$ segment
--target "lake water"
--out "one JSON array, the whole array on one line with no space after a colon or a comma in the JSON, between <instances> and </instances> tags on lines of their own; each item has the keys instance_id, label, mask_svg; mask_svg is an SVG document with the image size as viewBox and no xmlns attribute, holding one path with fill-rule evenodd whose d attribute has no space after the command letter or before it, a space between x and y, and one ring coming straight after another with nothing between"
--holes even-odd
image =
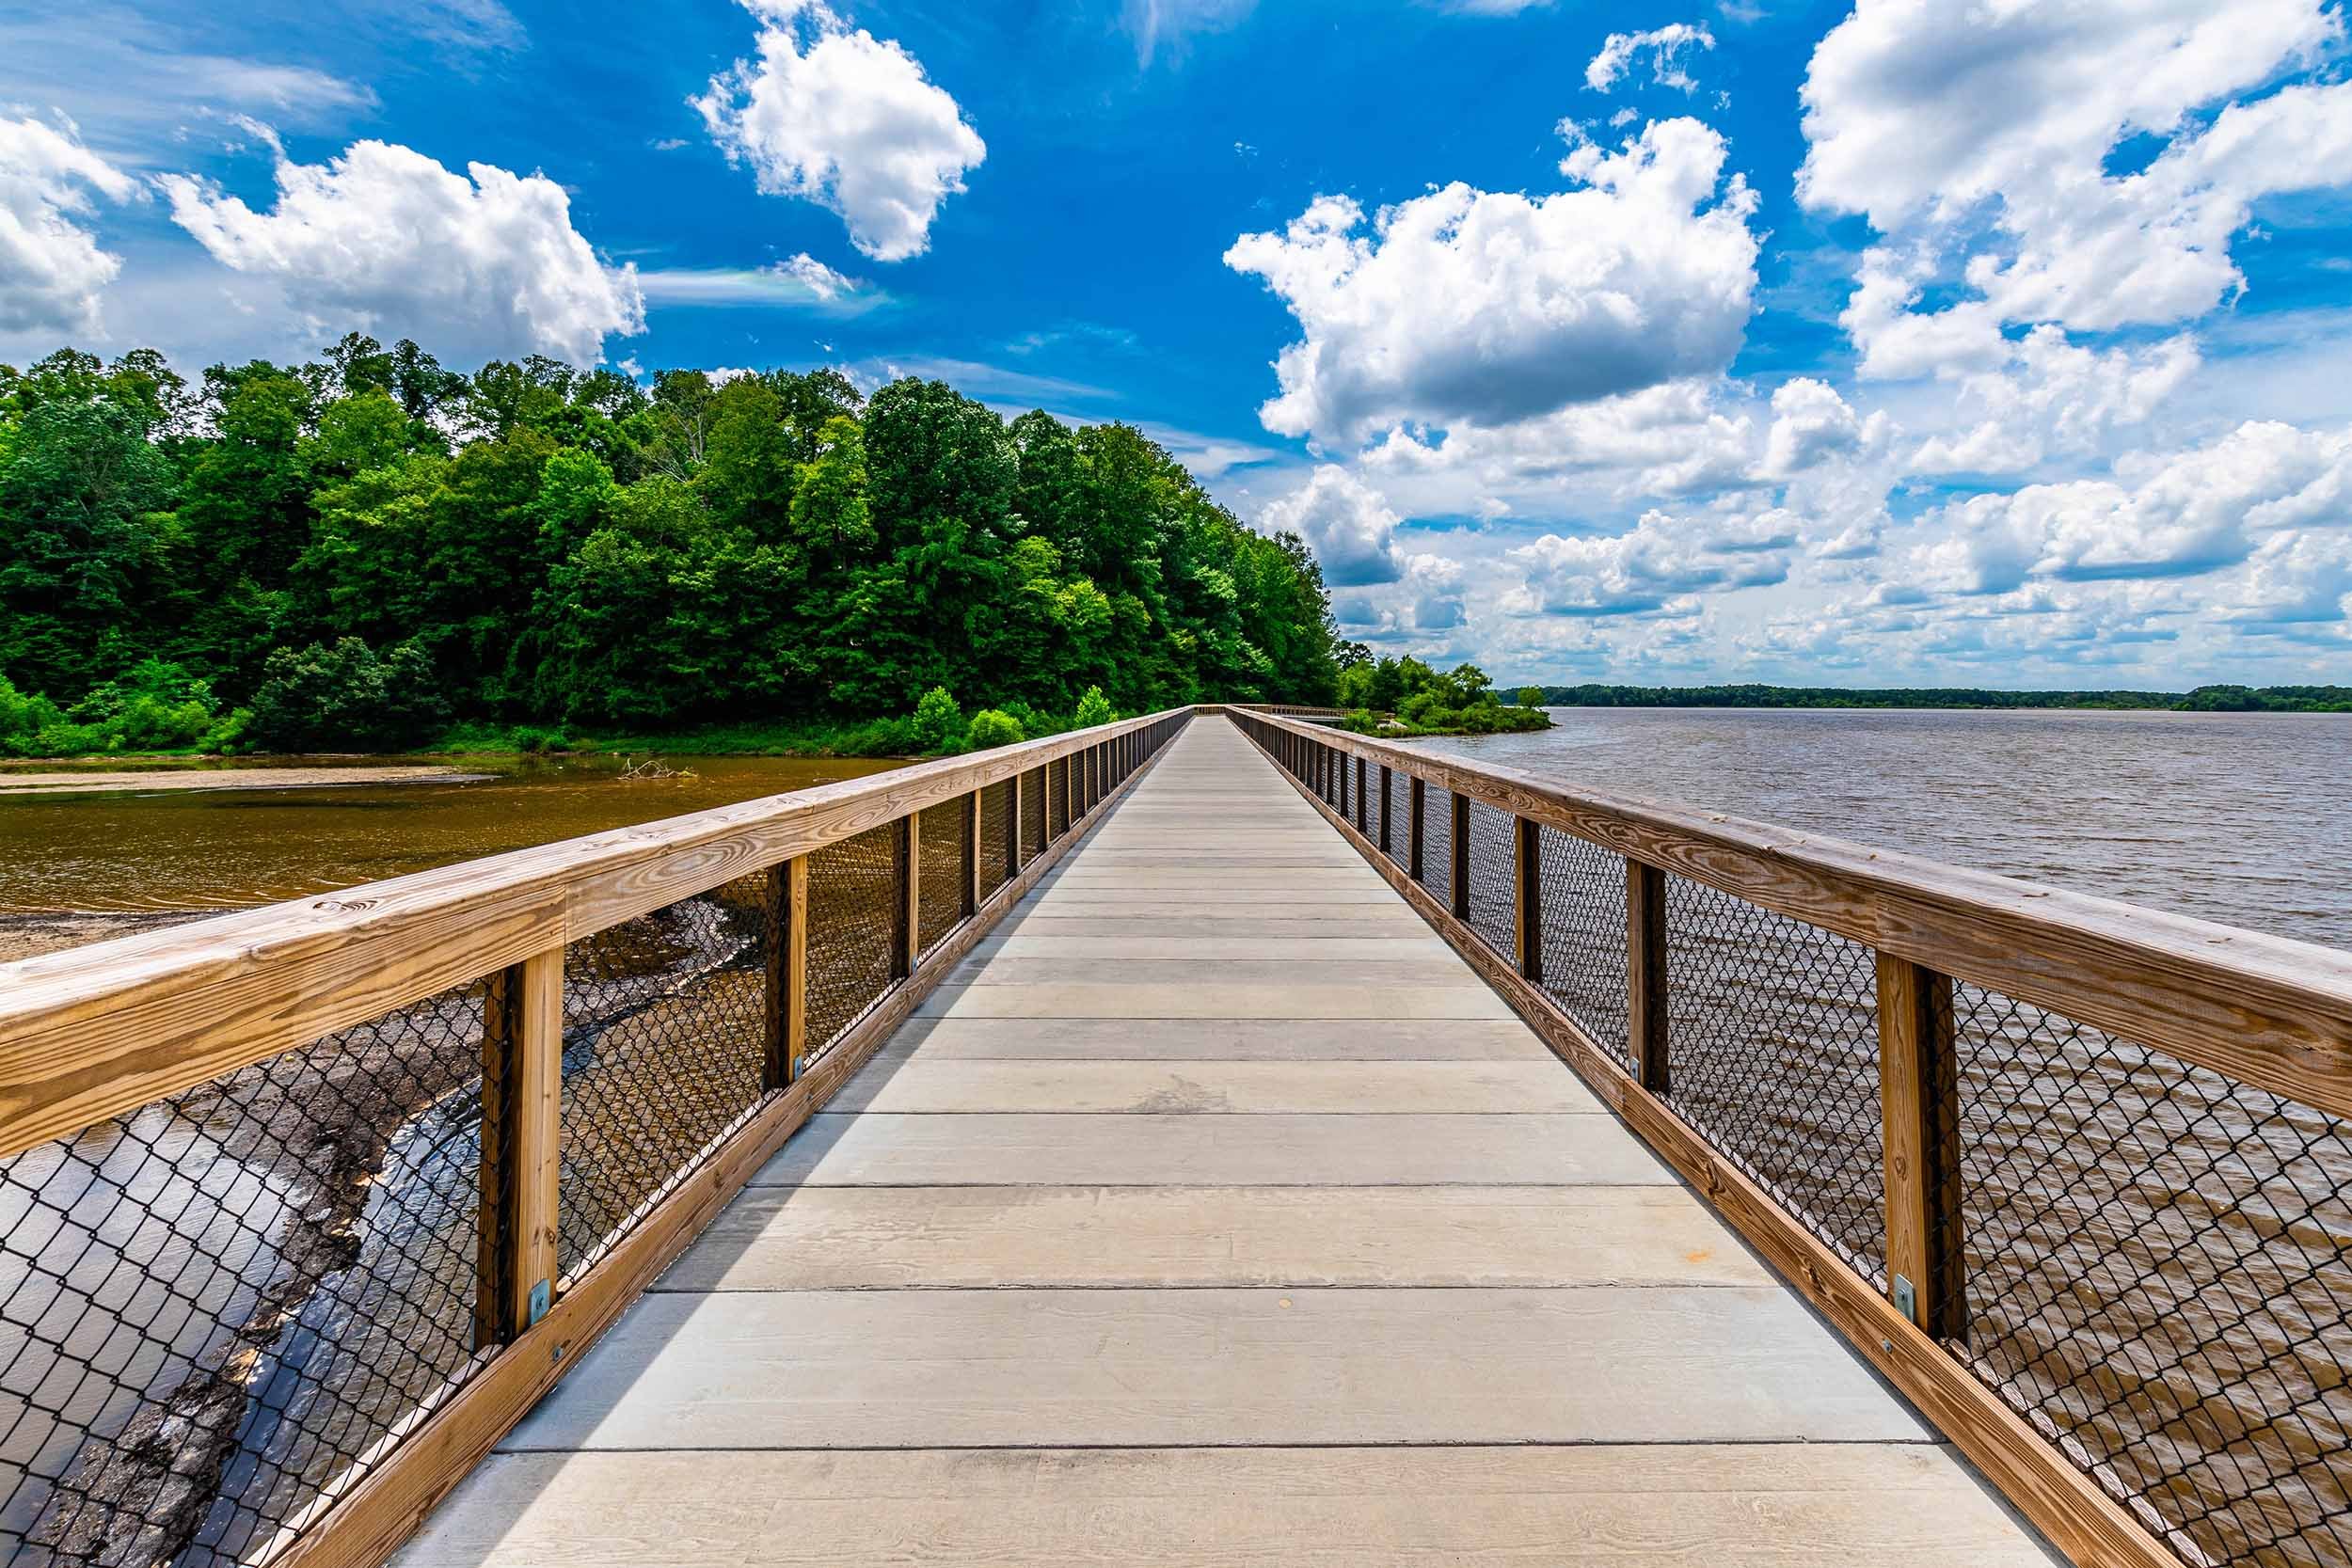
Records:
<instances>
[{"instance_id":1,"label":"lake water","mask_svg":"<svg viewBox=\"0 0 2352 1568\"><path fill-rule=\"evenodd\" d=\"M2352 948L2352 715L1557 708L1552 732L1427 742L1428 747L1591 789L1679 802L2339 947Z\"/></svg>"},{"instance_id":2,"label":"lake water","mask_svg":"<svg viewBox=\"0 0 2352 1568\"><path fill-rule=\"evenodd\" d=\"M129 916L240 908L317 894L438 865L882 771L900 765L888 760L671 756L675 778L624 779L618 757L459 763L483 773L470 781L197 791L132 788L98 794L0 795L0 959L111 933L125 920L59 921L61 914Z\"/></svg>"}]
</instances>

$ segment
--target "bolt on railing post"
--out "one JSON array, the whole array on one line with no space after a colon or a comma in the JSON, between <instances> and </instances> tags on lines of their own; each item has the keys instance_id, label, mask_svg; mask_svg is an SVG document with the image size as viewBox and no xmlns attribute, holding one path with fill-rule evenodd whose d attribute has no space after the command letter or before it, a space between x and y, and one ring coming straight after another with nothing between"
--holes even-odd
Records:
<instances>
[{"instance_id":1,"label":"bolt on railing post","mask_svg":"<svg viewBox=\"0 0 2352 1568\"><path fill-rule=\"evenodd\" d=\"M1889 1299L1910 1320L1937 1338L1958 1338L1964 1334L1964 1264L1961 1245L1955 1039L1950 979L1918 963L1882 952L1876 960Z\"/></svg>"},{"instance_id":2,"label":"bolt on railing post","mask_svg":"<svg viewBox=\"0 0 2352 1568\"><path fill-rule=\"evenodd\" d=\"M918 956L920 922L920 847L919 812L912 812L897 819L895 826L896 896L892 927L891 976L903 980L914 973Z\"/></svg>"},{"instance_id":3,"label":"bolt on railing post","mask_svg":"<svg viewBox=\"0 0 2352 1568\"><path fill-rule=\"evenodd\" d=\"M1627 867L1629 1046L1641 1086L1658 1095L1670 1092L1666 899L1664 872L1629 858Z\"/></svg>"},{"instance_id":4,"label":"bolt on railing post","mask_svg":"<svg viewBox=\"0 0 2352 1568\"><path fill-rule=\"evenodd\" d=\"M1425 809L1425 784L1422 778L1417 775L1408 778L1408 833L1407 874L1410 880L1419 883L1423 878L1425 841L1424 816Z\"/></svg>"},{"instance_id":5,"label":"bolt on railing post","mask_svg":"<svg viewBox=\"0 0 2352 1568\"><path fill-rule=\"evenodd\" d=\"M1456 919L1468 920L1470 913L1470 799L1458 790L1451 794L1450 853L1450 907Z\"/></svg>"},{"instance_id":6,"label":"bolt on railing post","mask_svg":"<svg viewBox=\"0 0 2352 1568\"><path fill-rule=\"evenodd\" d=\"M1516 895L1515 947L1518 973L1532 983L1542 981L1540 842L1538 824L1525 816L1515 816L1515 890Z\"/></svg>"},{"instance_id":7,"label":"bolt on railing post","mask_svg":"<svg viewBox=\"0 0 2352 1568\"><path fill-rule=\"evenodd\" d=\"M475 1340L478 1349L508 1343L537 1322L549 1307L557 1271L564 954L559 945L490 976L485 991L482 1049L483 1074Z\"/></svg>"}]
</instances>

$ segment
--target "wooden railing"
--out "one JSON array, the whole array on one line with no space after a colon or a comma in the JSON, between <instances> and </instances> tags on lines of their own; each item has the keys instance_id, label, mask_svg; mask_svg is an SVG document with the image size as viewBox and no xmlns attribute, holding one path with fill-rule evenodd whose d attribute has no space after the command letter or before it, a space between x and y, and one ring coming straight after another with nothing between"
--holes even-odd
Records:
<instances>
[{"instance_id":1,"label":"wooden railing","mask_svg":"<svg viewBox=\"0 0 2352 1568\"><path fill-rule=\"evenodd\" d=\"M1585 1080L2078 1564L2303 1564L2352 1558L2352 955L1740 819L1596 793L1264 713L1235 710L1234 721Z\"/></svg>"},{"instance_id":2,"label":"wooden railing","mask_svg":"<svg viewBox=\"0 0 2352 1568\"><path fill-rule=\"evenodd\" d=\"M16 1563L146 1560L350 1565L378 1562L555 1381L1192 716L1184 708L961 758L577 839L0 966L0 1363L9 1367L9 1450L0 1457L0 1539ZM341 1289L355 1344L312 1352L343 1358L343 1387L278 1358L315 1294ZM272 1364L290 1400L336 1418L239 1436L251 1386ZM266 1216L246 1180L287 1197Z\"/></svg>"}]
</instances>

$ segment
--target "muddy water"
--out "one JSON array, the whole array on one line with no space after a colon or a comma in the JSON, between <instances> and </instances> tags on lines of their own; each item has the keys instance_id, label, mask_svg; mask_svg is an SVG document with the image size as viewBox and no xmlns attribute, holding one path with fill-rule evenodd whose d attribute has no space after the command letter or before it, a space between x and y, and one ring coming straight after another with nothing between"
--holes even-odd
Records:
<instances>
[{"instance_id":1,"label":"muddy water","mask_svg":"<svg viewBox=\"0 0 2352 1568\"><path fill-rule=\"evenodd\" d=\"M481 1003L478 986L445 996L0 1164L0 1541L12 1562L221 1563L253 1558L310 1501L364 1467L391 1434L481 1364L472 1343ZM518 765L461 782L366 784L335 789L0 798L0 911L15 916L19 945L56 945L150 921L280 898L878 770L889 764L672 758L691 776L623 782L617 763ZM665 911L576 948L565 1010L565 1264L576 1268L759 1097L759 922L739 890Z\"/></svg>"},{"instance_id":2,"label":"muddy water","mask_svg":"<svg viewBox=\"0 0 2352 1568\"><path fill-rule=\"evenodd\" d=\"M2187 1561L2291 1565L2352 1563L2352 1125L2042 1011L1963 985L1956 996L1964 1317L1952 1348L2047 1436L2159 1517ZM1429 744L1454 753L1606 791L1675 800L2334 946L2352 949L2352 716L1787 712L1561 709L1551 733ZM1869 955L1852 944L1677 885L1669 901L1671 1103L1867 1275L1883 1280L1874 1006ZM1548 974L1573 1012L1587 994L1622 994L1621 905L1592 920L1600 983ZM1622 1052L1622 1019L1586 1006L1588 1027ZM1547 896L1573 909L1598 896L1547 884Z\"/></svg>"}]
</instances>

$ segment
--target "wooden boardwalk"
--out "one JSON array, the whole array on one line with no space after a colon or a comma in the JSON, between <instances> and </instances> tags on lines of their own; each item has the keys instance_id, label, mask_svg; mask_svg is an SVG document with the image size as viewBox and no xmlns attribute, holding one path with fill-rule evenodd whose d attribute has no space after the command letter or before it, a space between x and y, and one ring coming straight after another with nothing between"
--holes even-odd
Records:
<instances>
[{"instance_id":1,"label":"wooden boardwalk","mask_svg":"<svg viewBox=\"0 0 2352 1568\"><path fill-rule=\"evenodd\" d=\"M1136 788L436 1513L397 1561L426 1565L1012 1563L1672 1563L2003 1568L2055 1560L1921 1423L1600 1105L1228 722L1196 721Z\"/></svg>"}]
</instances>

